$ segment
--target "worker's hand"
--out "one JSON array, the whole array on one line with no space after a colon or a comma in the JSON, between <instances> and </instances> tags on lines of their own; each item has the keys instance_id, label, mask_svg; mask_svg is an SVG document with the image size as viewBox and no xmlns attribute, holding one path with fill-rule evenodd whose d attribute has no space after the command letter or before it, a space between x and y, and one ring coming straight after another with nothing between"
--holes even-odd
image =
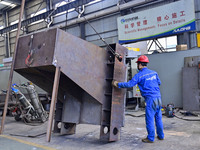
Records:
<instances>
[{"instance_id":1,"label":"worker's hand","mask_svg":"<svg viewBox=\"0 0 200 150\"><path fill-rule=\"evenodd\" d=\"M112 82L112 86L117 87L118 87L118 83L120 82L113 80Z\"/></svg>"}]
</instances>

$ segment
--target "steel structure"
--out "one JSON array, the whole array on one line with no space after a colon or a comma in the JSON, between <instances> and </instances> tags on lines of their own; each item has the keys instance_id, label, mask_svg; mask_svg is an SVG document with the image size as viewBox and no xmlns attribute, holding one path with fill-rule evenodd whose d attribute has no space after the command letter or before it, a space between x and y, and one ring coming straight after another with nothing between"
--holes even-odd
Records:
<instances>
[{"instance_id":1,"label":"steel structure","mask_svg":"<svg viewBox=\"0 0 200 150\"><path fill-rule=\"evenodd\" d=\"M21 28L22 27L23 27L40 20L42 19L46 19L51 16L53 16L59 13L63 12L72 8L75 8L86 4L92 1L95 1L93 0L76 0L76 1L68 3L68 4L61 6L56 9L53 9L41 14L30 18L23 21L22 22ZM0 30L0 34L3 34L17 28L18 27L18 23L15 24L4 28L5 29Z\"/></svg>"},{"instance_id":2,"label":"steel structure","mask_svg":"<svg viewBox=\"0 0 200 150\"><path fill-rule=\"evenodd\" d=\"M16 53L17 49L16 51L18 44L17 46L18 42L18 41L20 33L21 22L23 17L24 8L25 4L25 0L22 0L20 12L19 19L18 30L17 28L16 39L15 44L14 55L11 67L11 71L10 72L8 84L7 88L7 92L5 102L3 115L2 119L1 124L0 134L2 134L4 129L4 125L7 112L8 102L10 94L12 81L13 77L14 69L14 65Z\"/></svg>"},{"instance_id":3,"label":"steel structure","mask_svg":"<svg viewBox=\"0 0 200 150\"><path fill-rule=\"evenodd\" d=\"M56 99L57 95L59 100L57 103L56 110L54 131L63 134L70 134L75 133L75 128L76 124L83 123L101 125L100 138L109 141L115 141L119 139L120 129L123 125L125 91L117 88L112 88L111 83L113 79L120 81L126 81L126 76L125 55L127 55L126 49L118 44L111 45L113 49L123 57L123 61L119 62L110 52L97 46L80 39L65 32L59 29L55 28L21 37L19 40L14 70L48 92L52 92L53 83L54 81L53 97ZM56 83L54 80L54 76L56 70L56 77L55 75ZM61 124L61 128L57 127L60 122Z\"/></svg>"},{"instance_id":4,"label":"steel structure","mask_svg":"<svg viewBox=\"0 0 200 150\"><path fill-rule=\"evenodd\" d=\"M90 21L93 26L97 27L97 30L102 36L108 44L116 43L118 40L117 17L149 9L174 2L178 0L147 0L149 1L141 0L102 0L95 3L90 4L89 0L82 11L84 16ZM105 45L93 31L91 31L92 29L82 17L78 18L78 14L74 11L67 12L66 10L60 8L68 8L64 5L58 7L57 11L61 12L54 15L52 13L52 20L51 26L57 27L62 29L74 35L82 38L99 46L105 47ZM23 32L20 34L25 34L34 32L46 28L47 24L44 20L46 13L50 11L51 12L55 9L55 5L58 5L62 0L56 0L52 1L48 0L38 0L30 1L30 0L26 2L25 11L25 17L23 21L25 22L26 26L23 26ZM12 57L14 49L16 26L16 22L18 18L19 10L19 6L7 11L2 15L0 15L0 33L5 32L0 37L0 63L3 63L3 58L8 57ZM187 42L189 48L193 48L196 47L196 34L199 30L199 13L199 0L195 0L196 26L196 31L178 35L177 44L186 44ZM48 11L46 12L44 11L39 15L32 15L45 9ZM78 3L80 4L85 1L75 0L80 2ZM4 22L7 22L7 25L4 25ZM5 26L2 30L1 26ZM7 19L6 19L5 14L7 14ZM8 28L7 32L4 31ZM81 7L78 8L81 9Z\"/></svg>"}]
</instances>

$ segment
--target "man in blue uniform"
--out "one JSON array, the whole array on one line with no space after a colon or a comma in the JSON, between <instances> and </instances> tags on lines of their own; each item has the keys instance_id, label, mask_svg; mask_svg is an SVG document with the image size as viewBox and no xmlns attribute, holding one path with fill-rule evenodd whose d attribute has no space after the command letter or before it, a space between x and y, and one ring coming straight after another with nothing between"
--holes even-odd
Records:
<instances>
[{"instance_id":1,"label":"man in blue uniform","mask_svg":"<svg viewBox=\"0 0 200 150\"><path fill-rule=\"evenodd\" d=\"M143 142L148 143L152 143L154 142L155 132L154 117L155 119L157 133L157 137L160 141L164 139L163 126L162 120L161 105L161 96L159 87L161 83L157 73L147 68L147 63L149 63L148 57L144 55L143 55L138 58L137 62L137 67L139 71L131 80L127 82L123 82L119 83L118 81L114 81L112 82L113 86L120 88L129 88L135 86L137 83L139 87L142 95L145 99L146 105L145 111L145 115L146 127L148 134L146 138L142 139Z\"/></svg>"}]
</instances>

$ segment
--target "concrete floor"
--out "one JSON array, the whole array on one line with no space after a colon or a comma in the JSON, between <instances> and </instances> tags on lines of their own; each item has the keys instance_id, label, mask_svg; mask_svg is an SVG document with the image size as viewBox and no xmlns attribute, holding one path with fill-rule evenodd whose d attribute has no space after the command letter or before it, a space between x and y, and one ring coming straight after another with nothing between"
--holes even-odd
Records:
<instances>
[{"instance_id":1,"label":"concrete floor","mask_svg":"<svg viewBox=\"0 0 200 150\"><path fill-rule=\"evenodd\" d=\"M92 150L97 149L134 150L190 150L200 150L200 121L187 121L176 118L168 118L163 116L165 139L164 141L160 141L156 139L154 143L145 143L141 142L142 138L146 137L145 118L143 117L134 117L126 114L125 119L125 127L122 128L121 133L121 140L115 142L107 143L99 141L99 136L100 126L96 125L87 125L83 124L77 126L76 135L62 136L56 134L52 134L51 143L46 142L46 135L42 135L35 138L24 137L18 136L11 136L11 134L30 135L37 135L46 132L47 122L39 126L30 126L26 125L22 122L16 122L13 117L7 117L5 127L4 134L0 136L0 150L42 150L47 149L51 150L55 149L60 150Z\"/></svg>"}]
</instances>

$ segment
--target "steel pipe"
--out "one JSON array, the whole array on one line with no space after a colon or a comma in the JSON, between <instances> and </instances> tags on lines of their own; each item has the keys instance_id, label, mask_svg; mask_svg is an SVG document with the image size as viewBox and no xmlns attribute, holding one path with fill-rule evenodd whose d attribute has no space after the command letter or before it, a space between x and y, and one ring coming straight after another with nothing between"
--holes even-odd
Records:
<instances>
[{"instance_id":1,"label":"steel pipe","mask_svg":"<svg viewBox=\"0 0 200 150\"><path fill-rule=\"evenodd\" d=\"M5 102L3 115L2 119L1 124L0 134L2 134L4 130L5 119L6 117L8 104L8 100L10 95L10 91L13 77L14 70L14 66L16 54L18 42L20 31L21 27L21 23L23 16L24 8L25 4L25 0L22 0L21 5L21 7L19 19L18 28L16 36L15 47L14 52L13 59L10 72L8 85L7 90L7 92Z\"/></svg>"}]
</instances>

